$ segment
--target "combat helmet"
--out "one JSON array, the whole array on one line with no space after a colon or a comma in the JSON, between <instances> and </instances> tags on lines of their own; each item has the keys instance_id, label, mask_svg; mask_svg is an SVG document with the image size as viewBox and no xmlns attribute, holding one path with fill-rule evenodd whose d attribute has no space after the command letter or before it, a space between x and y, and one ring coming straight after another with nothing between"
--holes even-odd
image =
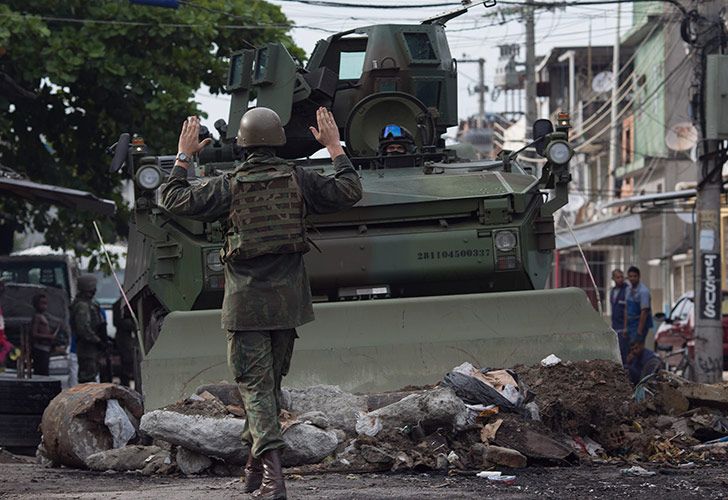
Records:
<instances>
[{"instance_id":1,"label":"combat helmet","mask_svg":"<svg viewBox=\"0 0 728 500\"><path fill-rule=\"evenodd\" d=\"M395 144L404 146L406 154L411 154L415 152L416 147L413 135L406 128L396 124L387 124L381 131L379 137L379 154L385 156L387 147Z\"/></svg>"},{"instance_id":2,"label":"combat helmet","mask_svg":"<svg viewBox=\"0 0 728 500\"><path fill-rule=\"evenodd\" d=\"M90 274L84 274L78 277L77 283L78 291L89 292L95 292L97 285L97 279L94 275Z\"/></svg>"},{"instance_id":3,"label":"combat helmet","mask_svg":"<svg viewBox=\"0 0 728 500\"><path fill-rule=\"evenodd\" d=\"M285 132L280 119L277 113L269 108L261 107L257 107L249 110L242 117L238 131L237 140L237 144L244 148L266 146L274 147L283 146L286 142Z\"/></svg>"}]
</instances>

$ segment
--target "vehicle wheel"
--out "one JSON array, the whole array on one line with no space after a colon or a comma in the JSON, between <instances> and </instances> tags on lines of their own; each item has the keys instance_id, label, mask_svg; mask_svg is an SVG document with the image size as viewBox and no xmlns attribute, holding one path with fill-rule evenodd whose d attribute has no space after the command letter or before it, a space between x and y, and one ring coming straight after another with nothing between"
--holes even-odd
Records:
<instances>
[{"instance_id":1,"label":"vehicle wheel","mask_svg":"<svg viewBox=\"0 0 728 500\"><path fill-rule=\"evenodd\" d=\"M4 378L0 380L0 412L4 415L35 415L40 416L53 398L61 392L61 381L43 378L27 379Z\"/></svg>"}]
</instances>

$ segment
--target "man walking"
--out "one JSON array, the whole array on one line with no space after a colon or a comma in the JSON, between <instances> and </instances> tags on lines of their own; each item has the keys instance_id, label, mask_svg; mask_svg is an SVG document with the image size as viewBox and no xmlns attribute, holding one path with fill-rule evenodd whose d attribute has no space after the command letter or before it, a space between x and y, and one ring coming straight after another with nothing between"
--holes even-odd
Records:
<instances>
[{"instance_id":1,"label":"man walking","mask_svg":"<svg viewBox=\"0 0 728 500\"><path fill-rule=\"evenodd\" d=\"M225 265L225 291L222 310L222 327L227 330L228 362L242 395L247 416L242 439L250 445L244 489L256 498L285 499L286 493L280 461L280 451L284 446L279 421L281 380L289 369L297 327L313 320L310 288L302 256L309 248L304 221L306 213L331 213L351 207L362 197L361 185L357 174L341 147L338 128L331 113L323 107L317 111L318 128L310 127L312 134L328 151L336 171L333 176L327 176L295 166L276 156L276 149L286 143L285 133L277 113L267 108L255 108L246 112L241 120L237 141L246 150L246 159L230 174L206 179L195 187L188 183L186 170L192 159L210 140L199 142L199 118L190 116L183 125L179 141L179 152L169 180L162 188L163 206L173 214L205 221L226 220L226 235L221 257Z\"/></svg>"},{"instance_id":2,"label":"man walking","mask_svg":"<svg viewBox=\"0 0 728 500\"><path fill-rule=\"evenodd\" d=\"M615 285L610 292L611 318L611 324L612 328L617 334L622 362L625 366L630 346L625 327L626 293L629 287L625 281L624 275L621 269L614 269L612 272L612 279Z\"/></svg>"},{"instance_id":3,"label":"man walking","mask_svg":"<svg viewBox=\"0 0 728 500\"><path fill-rule=\"evenodd\" d=\"M640 271L636 266L631 266L628 270L628 279L630 283L630 287L626 295L626 314L624 323L630 344L637 342L644 344L646 338L649 330L653 326L653 322L651 308L651 296L649 290L644 284L640 282L641 276Z\"/></svg>"},{"instance_id":4,"label":"man walking","mask_svg":"<svg viewBox=\"0 0 728 500\"><path fill-rule=\"evenodd\" d=\"M78 291L71 306L71 322L72 332L76 337L76 349L78 361L78 383L94 382L99 374L99 357L106 339L106 325L100 305L94 299L97 283L96 277L90 274L86 274L79 277L77 281L77 287Z\"/></svg>"}]
</instances>

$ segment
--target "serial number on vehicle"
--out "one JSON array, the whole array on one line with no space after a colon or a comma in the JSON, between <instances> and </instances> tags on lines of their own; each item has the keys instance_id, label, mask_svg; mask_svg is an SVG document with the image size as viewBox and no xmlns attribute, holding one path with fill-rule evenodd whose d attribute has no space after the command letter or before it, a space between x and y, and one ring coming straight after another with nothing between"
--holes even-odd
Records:
<instances>
[{"instance_id":1,"label":"serial number on vehicle","mask_svg":"<svg viewBox=\"0 0 728 500\"><path fill-rule=\"evenodd\" d=\"M485 249L456 249L452 250L430 251L421 252L417 252L417 260L428 260L451 259L461 258L484 257L489 255L489 250Z\"/></svg>"}]
</instances>

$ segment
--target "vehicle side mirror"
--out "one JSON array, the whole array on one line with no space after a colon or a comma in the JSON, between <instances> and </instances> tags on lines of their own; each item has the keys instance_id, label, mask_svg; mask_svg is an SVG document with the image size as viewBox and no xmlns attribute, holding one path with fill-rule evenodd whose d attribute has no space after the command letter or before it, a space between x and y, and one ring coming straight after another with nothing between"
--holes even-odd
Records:
<instances>
[{"instance_id":1,"label":"vehicle side mirror","mask_svg":"<svg viewBox=\"0 0 728 500\"><path fill-rule=\"evenodd\" d=\"M122 133L119 138L118 142L112 147L114 150L114 155L109 170L110 173L116 173L122 168L127 161L130 147L130 133Z\"/></svg>"},{"instance_id":2,"label":"vehicle side mirror","mask_svg":"<svg viewBox=\"0 0 728 500\"><path fill-rule=\"evenodd\" d=\"M549 119L538 119L533 123L532 136L535 142L534 146L538 154L543 157L546 145L544 139L542 138L554 131L553 125Z\"/></svg>"}]
</instances>

